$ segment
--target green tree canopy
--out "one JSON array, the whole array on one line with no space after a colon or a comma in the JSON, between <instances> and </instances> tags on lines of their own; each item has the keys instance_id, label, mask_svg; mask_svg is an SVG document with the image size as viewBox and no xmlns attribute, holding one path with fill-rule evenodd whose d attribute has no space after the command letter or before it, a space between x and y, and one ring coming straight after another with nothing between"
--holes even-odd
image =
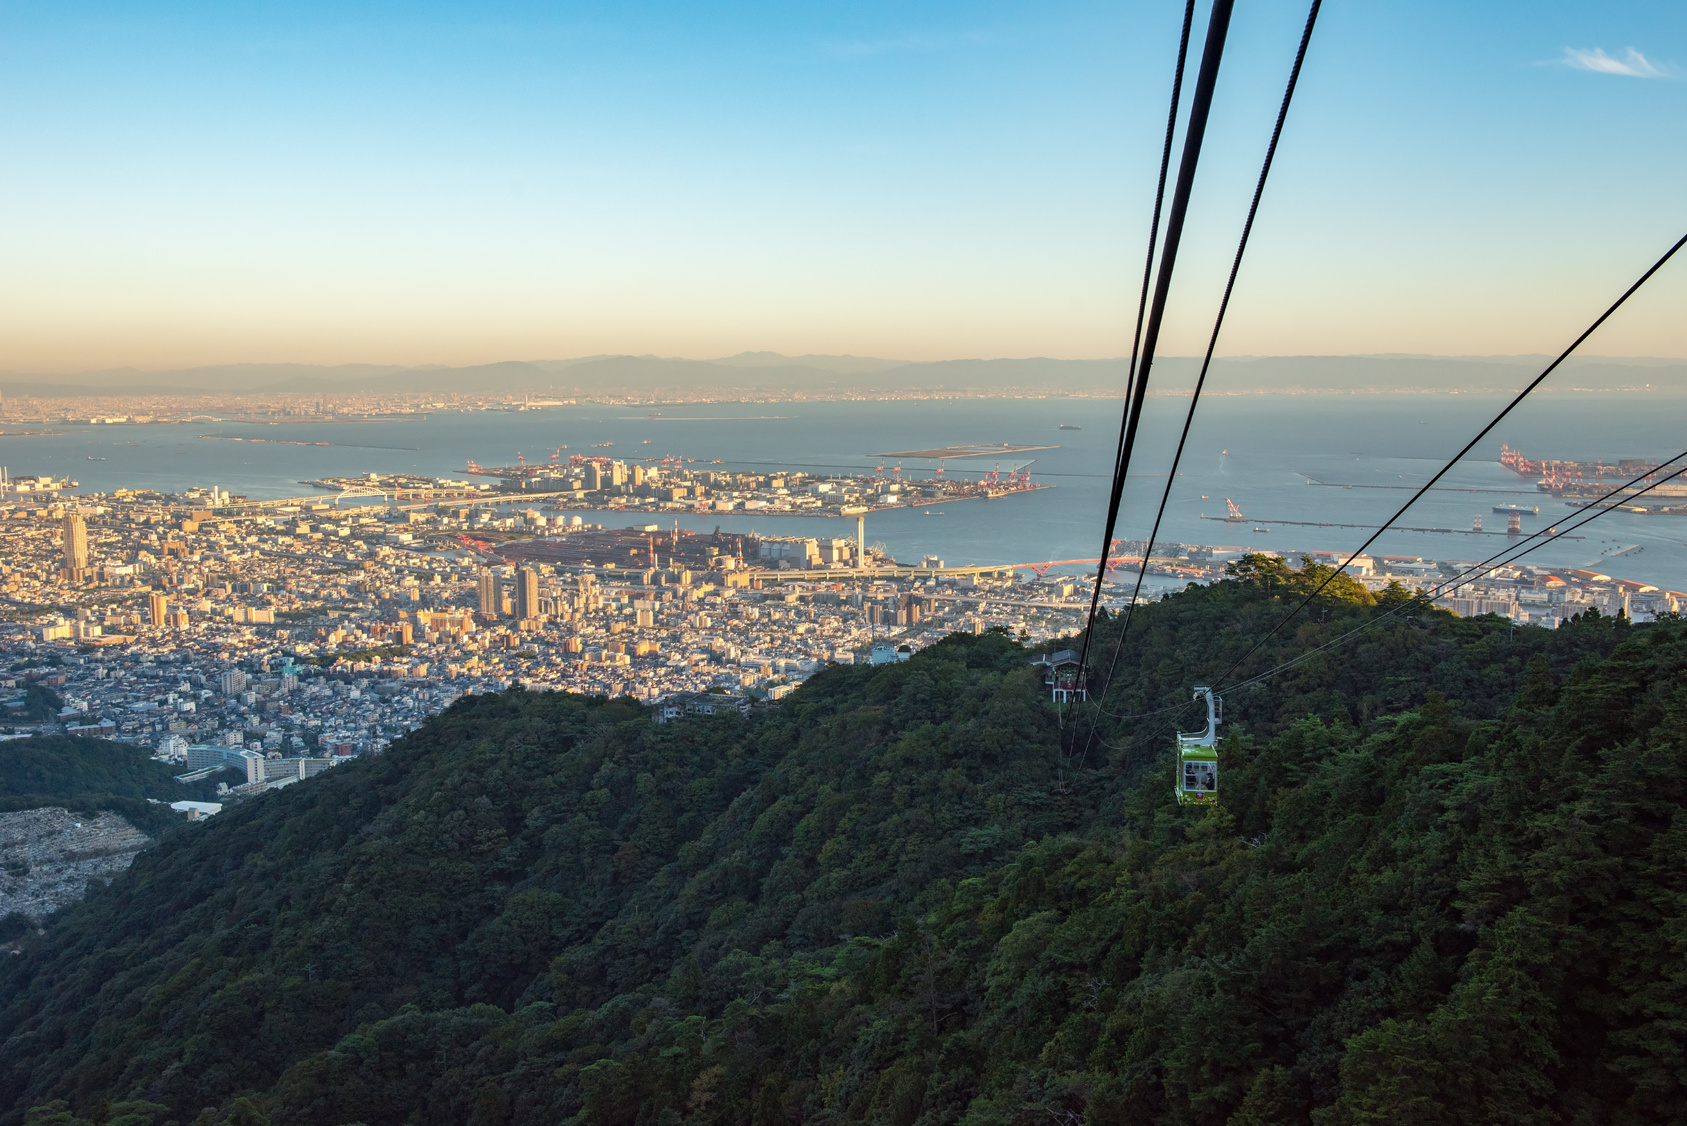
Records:
<instances>
[{"instance_id":1,"label":"green tree canopy","mask_svg":"<svg viewBox=\"0 0 1687 1126\"><path fill-rule=\"evenodd\" d=\"M1681 1067L1687 837L1687 628L1591 619L1552 633L1425 610L1406 613L1227 701L1218 809L1191 812L1174 804L1169 736L1190 687L1237 659L1292 597L1255 573L1154 603L1138 613L1102 711L1055 710L1022 649L1002 633L952 637L901 664L826 669L772 710L657 725L632 701L525 692L466 698L387 752L238 807L142 856L130 871L27 941L0 984L0 1106L8 1123L49 1112L90 1117L100 1100L148 1100L175 1115L282 1124L737 1122L1086 1123L1663 1122L1687 1116ZM1259 654L1262 669L1376 618L1386 605L1335 598ZM1119 619L1097 628L1105 654Z\"/></svg>"}]
</instances>

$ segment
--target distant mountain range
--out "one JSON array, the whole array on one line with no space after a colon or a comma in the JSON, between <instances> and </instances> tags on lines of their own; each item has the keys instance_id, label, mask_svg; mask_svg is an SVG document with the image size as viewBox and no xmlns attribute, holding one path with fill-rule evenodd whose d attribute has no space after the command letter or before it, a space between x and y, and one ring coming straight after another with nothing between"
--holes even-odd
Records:
<instances>
[{"instance_id":1,"label":"distant mountain range","mask_svg":"<svg viewBox=\"0 0 1687 1126\"><path fill-rule=\"evenodd\" d=\"M382 365L235 364L157 371L124 368L68 374L0 372L0 391L14 397L54 398L120 394L205 394L239 389L259 393L340 394L366 392L537 392L585 397L606 393L802 393L816 395L910 393L1014 393L1095 395L1123 390L1128 364L1124 359L1071 360L1034 357L913 362L867 357L748 352L712 360L620 355L604 355L545 361L508 361L463 367ZM1406 355L1229 357L1215 361L1207 383L1210 392L1262 392L1497 391L1521 387L1548 362L1545 356L1446 357ZM1687 390L1687 360L1589 357L1569 361L1549 385L1556 389L1640 389L1646 387ZM1154 388L1162 392L1185 391L1192 385L1198 361L1191 357L1168 357L1156 363Z\"/></svg>"}]
</instances>

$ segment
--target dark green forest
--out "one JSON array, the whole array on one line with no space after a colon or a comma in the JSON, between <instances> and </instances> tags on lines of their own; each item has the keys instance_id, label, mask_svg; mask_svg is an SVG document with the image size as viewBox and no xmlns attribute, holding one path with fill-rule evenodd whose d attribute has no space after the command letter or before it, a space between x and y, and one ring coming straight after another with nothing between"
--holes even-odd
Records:
<instances>
[{"instance_id":1,"label":"dark green forest","mask_svg":"<svg viewBox=\"0 0 1687 1126\"><path fill-rule=\"evenodd\" d=\"M157 835L183 822L181 816L146 801L215 800L215 780L181 784L172 777L183 769L153 760L145 750L110 740L62 736L37 736L0 742L0 813L62 805L76 812L114 811L122 815L142 831Z\"/></svg>"},{"instance_id":2,"label":"dark green forest","mask_svg":"<svg viewBox=\"0 0 1687 1126\"><path fill-rule=\"evenodd\" d=\"M12 719L38 723L54 720L64 706L64 700L50 688L45 685L31 682L25 685L22 709L7 717Z\"/></svg>"},{"instance_id":3,"label":"dark green forest","mask_svg":"<svg viewBox=\"0 0 1687 1126\"><path fill-rule=\"evenodd\" d=\"M30 939L0 980L0 1120L58 1126L167 1123L791 1123L1643 1123L1687 1121L1687 627L1587 616L1553 633L1428 610L1339 581L1242 671L1251 674L1379 618L1377 627L1226 700L1219 809L1182 811L1172 798L1171 735L1192 685L1215 679L1321 573L1250 560L1231 581L1180 593L1137 612L1104 712L1054 710L1020 647L1004 635L953 636L899 665L827 668L774 709L656 726L633 701L520 692L466 698L385 753L242 805L143 854L129 871ZM1098 650L1109 652L1119 622L1098 626Z\"/></svg>"}]
</instances>

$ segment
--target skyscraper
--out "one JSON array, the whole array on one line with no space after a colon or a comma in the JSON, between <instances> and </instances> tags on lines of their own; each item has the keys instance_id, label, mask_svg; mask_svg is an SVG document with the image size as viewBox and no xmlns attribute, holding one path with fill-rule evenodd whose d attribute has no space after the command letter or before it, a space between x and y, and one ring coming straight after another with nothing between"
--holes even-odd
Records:
<instances>
[{"instance_id":1,"label":"skyscraper","mask_svg":"<svg viewBox=\"0 0 1687 1126\"><path fill-rule=\"evenodd\" d=\"M516 579L516 618L524 620L539 617L538 576L536 570L526 567L518 569Z\"/></svg>"},{"instance_id":2,"label":"skyscraper","mask_svg":"<svg viewBox=\"0 0 1687 1126\"><path fill-rule=\"evenodd\" d=\"M162 627L168 625L168 598L165 594L158 592L153 592L148 595L149 615L149 624L155 627Z\"/></svg>"},{"instance_id":3,"label":"skyscraper","mask_svg":"<svg viewBox=\"0 0 1687 1126\"><path fill-rule=\"evenodd\" d=\"M63 519L62 530L64 565L66 576L73 581L79 581L83 576L87 566L88 552L87 530L84 519L73 511L66 514Z\"/></svg>"},{"instance_id":4,"label":"skyscraper","mask_svg":"<svg viewBox=\"0 0 1687 1126\"><path fill-rule=\"evenodd\" d=\"M496 575L490 569L481 569L479 576L478 604L480 613L487 618L496 618L499 612L499 583Z\"/></svg>"}]
</instances>

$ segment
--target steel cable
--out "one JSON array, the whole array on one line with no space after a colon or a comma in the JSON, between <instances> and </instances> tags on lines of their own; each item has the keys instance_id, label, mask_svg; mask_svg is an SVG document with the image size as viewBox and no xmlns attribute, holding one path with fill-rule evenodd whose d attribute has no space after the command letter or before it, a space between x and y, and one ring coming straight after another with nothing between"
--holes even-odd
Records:
<instances>
[{"instance_id":1,"label":"steel cable","mask_svg":"<svg viewBox=\"0 0 1687 1126\"><path fill-rule=\"evenodd\" d=\"M1614 488L1588 504L1584 512L1559 530L1556 525L1538 531L1521 541L1510 544L1484 561L1473 565L1447 581L1435 585L1427 596L1420 590L1412 598L1324 643L1245 680L1226 686L1215 686L1214 694L1232 694L1260 683L1416 607L1427 608L1448 593L1476 581L1485 574L1511 563L1615 510L1623 501L1635 499L1687 473L1684 466L1632 493L1627 492L1665 468L1687 459L1686 450L1652 469ZM1146 718L1171 712L1180 713L1193 705L1191 701L1145 712L1115 717L1119 719ZM1096 740L1109 750L1125 750L1108 742L1097 735ZM1171 726L1163 724L1143 739L1150 740ZM1543 535L1548 537L1530 545L1529 541Z\"/></svg>"},{"instance_id":2,"label":"steel cable","mask_svg":"<svg viewBox=\"0 0 1687 1126\"><path fill-rule=\"evenodd\" d=\"M1262 681L1383 622L1420 602L1426 606L1504 566L1508 566L1525 556L1615 510L1622 501L1634 499L1686 473L1687 465L1604 507L1598 507L1664 468L1687 458L1686 450L1655 468L1608 492L1587 506L1592 511L1530 546L1523 546L1551 529L1541 529L1524 540L1511 544L1487 559L1470 567L1446 582L1435 585L1427 597L1419 590L1412 599L1328 642L1262 673L1223 689L1232 692Z\"/></svg>"},{"instance_id":3,"label":"steel cable","mask_svg":"<svg viewBox=\"0 0 1687 1126\"><path fill-rule=\"evenodd\" d=\"M1143 333L1139 365L1127 394L1122 436L1110 490L1108 512L1080 658L1080 669L1086 667L1095 618L1125 482L1139 426L1140 415L1161 330L1169 288L1175 266L1233 6L1233 0L1214 0L1191 104L1189 117L1149 313Z\"/></svg>"},{"instance_id":4,"label":"steel cable","mask_svg":"<svg viewBox=\"0 0 1687 1126\"><path fill-rule=\"evenodd\" d=\"M1152 278L1166 184L1175 134L1195 5L1195 0L1186 0L1174 70L1174 76L1158 174L1132 346L1127 372L1125 399L1128 410L1136 380L1145 316ZM1110 553L1110 543L1103 546L1085 628L1080 669L1087 658L1090 634L1098 606L1102 580ZM1110 485L1121 479L1127 421L1122 415ZM1063 706L1059 711L1061 727L1065 725L1065 710Z\"/></svg>"},{"instance_id":5,"label":"steel cable","mask_svg":"<svg viewBox=\"0 0 1687 1126\"><path fill-rule=\"evenodd\" d=\"M1320 9L1322 0L1312 1L1272 131L1202 363L1151 530L1142 553L1142 561L1097 699L1097 706L1104 704L1125 638L1129 631L1149 564L1149 558L1167 507L1178 469L1251 234Z\"/></svg>"},{"instance_id":6,"label":"steel cable","mask_svg":"<svg viewBox=\"0 0 1687 1126\"><path fill-rule=\"evenodd\" d=\"M1218 679L1226 680L1262 646L1319 594L1417 501L1458 463L1532 392L1687 243L1687 234L1676 242L1533 380L1523 389L1451 459L1406 501L1398 510L1310 593L1285 615Z\"/></svg>"}]
</instances>

